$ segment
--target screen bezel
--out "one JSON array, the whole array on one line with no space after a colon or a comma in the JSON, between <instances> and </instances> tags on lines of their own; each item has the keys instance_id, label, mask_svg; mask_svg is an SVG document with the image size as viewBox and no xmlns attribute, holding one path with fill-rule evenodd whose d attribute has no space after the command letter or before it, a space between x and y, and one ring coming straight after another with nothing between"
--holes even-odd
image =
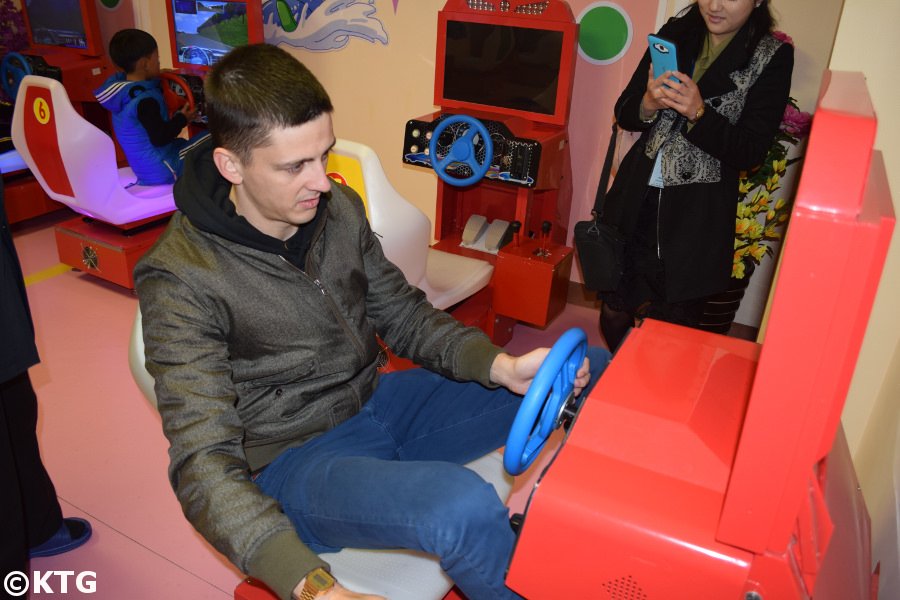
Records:
<instances>
[{"instance_id":1,"label":"screen bezel","mask_svg":"<svg viewBox=\"0 0 900 600\"><path fill-rule=\"evenodd\" d=\"M248 44L263 43L264 39L262 16L262 0L223 0L246 5L246 11L248 30ZM174 0L165 0L167 14L170 50L173 68L191 71L208 71L211 66L180 62L178 58L178 53L175 30Z\"/></svg>"},{"instance_id":2,"label":"screen bezel","mask_svg":"<svg viewBox=\"0 0 900 600\"><path fill-rule=\"evenodd\" d=\"M544 19L535 17L503 16L495 14L441 11L438 15L434 92L434 104L444 109L464 110L522 117L530 121L561 126L567 124L572 90L577 38L577 24L573 22ZM556 92L556 104L551 114L488 105L444 97L444 85L448 22L458 22L557 31L562 33L562 45L560 59L560 69Z\"/></svg>"},{"instance_id":3,"label":"screen bezel","mask_svg":"<svg viewBox=\"0 0 900 600\"><path fill-rule=\"evenodd\" d=\"M78 48L49 44L35 43L32 31L31 21L28 14L28 8L26 0L22 0L20 4L29 42L29 48L33 50L48 50L74 54L91 57L103 56L106 52L103 46L95 0L79 0L86 41L86 48Z\"/></svg>"}]
</instances>

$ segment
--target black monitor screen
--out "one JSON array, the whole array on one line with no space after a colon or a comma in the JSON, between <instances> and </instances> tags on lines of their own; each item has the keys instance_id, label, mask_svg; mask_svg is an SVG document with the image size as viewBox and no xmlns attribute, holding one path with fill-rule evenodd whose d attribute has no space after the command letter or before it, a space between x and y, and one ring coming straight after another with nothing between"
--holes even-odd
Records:
<instances>
[{"instance_id":1,"label":"black monitor screen","mask_svg":"<svg viewBox=\"0 0 900 600\"><path fill-rule=\"evenodd\" d=\"M177 55L175 61L182 64L212 66L233 48L248 43L248 28L245 2L190 0L172 0L173 6L175 44Z\"/></svg>"},{"instance_id":2,"label":"black monitor screen","mask_svg":"<svg viewBox=\"0 0 900 600\"><path fill-rule=\"evenodd\" d=\"M447 21L443 91L443 97L447 99L509 109L552 115L556 108L558 80L564 32L557 31L456 21Z\"/></svg>"},{"instance_id":3,"label":"black monitor screen","mask_svg":"<svg viewBox=\"0 0 900 600\"><path fill-rule=\"evenodd\" d=\"M85 49L89 47L79 0L27 0L25 5L27 12L33 43L39 45L48 45L80 49Z\"/></svg>"}]
</instances>

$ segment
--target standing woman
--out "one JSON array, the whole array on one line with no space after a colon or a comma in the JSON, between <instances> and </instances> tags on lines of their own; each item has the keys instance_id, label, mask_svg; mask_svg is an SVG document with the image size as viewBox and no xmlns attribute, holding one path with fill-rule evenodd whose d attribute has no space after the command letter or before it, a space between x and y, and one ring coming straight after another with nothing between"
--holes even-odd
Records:
<instances>
[{"instance_id":1,"label":"standing woman","mask_svg":"<svg viewBox=\"0 0 900 600\"><path fill-rule=\"evenodd\" d=\"M616 104L615 113L620 128L643 133L623 160L604 205L603 221L617 228L626 238L624 270L618 289L601 292L600 327L611 351L616 349L635 320L648 317L693 327L699 326L705 299L726 289L731 275L739 172L761 164L778 130L789 95L794 58L792 46L771 35L774 20L767 0L697 0L660 29L659 35L677 43L679 70L654 79L648 50Z\"/></svg>"}]
</instances>

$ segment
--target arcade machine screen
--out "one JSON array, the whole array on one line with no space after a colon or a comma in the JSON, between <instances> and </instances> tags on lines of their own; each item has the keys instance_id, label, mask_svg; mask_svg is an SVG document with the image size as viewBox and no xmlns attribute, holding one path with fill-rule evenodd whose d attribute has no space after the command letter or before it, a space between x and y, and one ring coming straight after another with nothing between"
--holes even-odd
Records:
<instances>
[{"instance_id":1,"label":"arcade machine screen","mask_svg":"<svg viewBox=\"0 0 900 600\"><path fill-rule=\"evenodd\" d=\"M174 43L173 61L177 67L195 66L211 67L226 54L235 47L248 44L250 40L246 2L190 0L171 0L172 4Z\"/></svg>"},{"instance_id":2,"label":"arcade machine screen","mask_svg":"<svg viewBox=\"0 0 900 600\"><path fill-rule=\"evenodd\" d=\"M446 41L444 62L443 97L448 100L494 108L502 108L544 115L553 115L557 106L557 92L564 37L561 31L457 21L448 21L446 29Z\"/></svg>"},{"instance_id":3,"label":"arcade machine screen","mask_svg":"<svg viewBox=\"0 0 900 600\"><path fill-rule=\"evenodd\" d=\"M62 48L74 50L79 54L90 56L98 56L103 54L98 33L99 29L92 0L27 0L24 4L24 8L31 46Z\"/></svg>"},{"instance_id":4,"label":"arcade machine screen","mask_svg":"<svg viewBox=\"0 0 900 600\"><path fill-rule=\"evenodd\" d=\"M438 16L435 92L435 104L450 112L465 111L520 117L526 121L563 127L567 125L576 49L577 28L568 9L553 4L545 15L489 14L476 11L444 10Z\"/></svg>"}]
</instances>

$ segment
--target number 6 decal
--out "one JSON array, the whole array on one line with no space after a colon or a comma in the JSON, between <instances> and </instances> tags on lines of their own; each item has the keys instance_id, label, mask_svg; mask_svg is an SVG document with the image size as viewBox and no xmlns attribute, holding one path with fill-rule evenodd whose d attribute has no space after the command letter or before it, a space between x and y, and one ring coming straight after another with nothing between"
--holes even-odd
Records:
<instances>
[{"instance_id":1,"label":"number 6 decal","mask_svg":"<svg viewBox=\"0 0 900 600\"><path fill-rule=\"evenodd\" d=\"M39 97L34 100L33 107L35 116L38 122L45 125L50 121L50 109L48 104L45 99Z\"/></svg>"}]
</instances>

